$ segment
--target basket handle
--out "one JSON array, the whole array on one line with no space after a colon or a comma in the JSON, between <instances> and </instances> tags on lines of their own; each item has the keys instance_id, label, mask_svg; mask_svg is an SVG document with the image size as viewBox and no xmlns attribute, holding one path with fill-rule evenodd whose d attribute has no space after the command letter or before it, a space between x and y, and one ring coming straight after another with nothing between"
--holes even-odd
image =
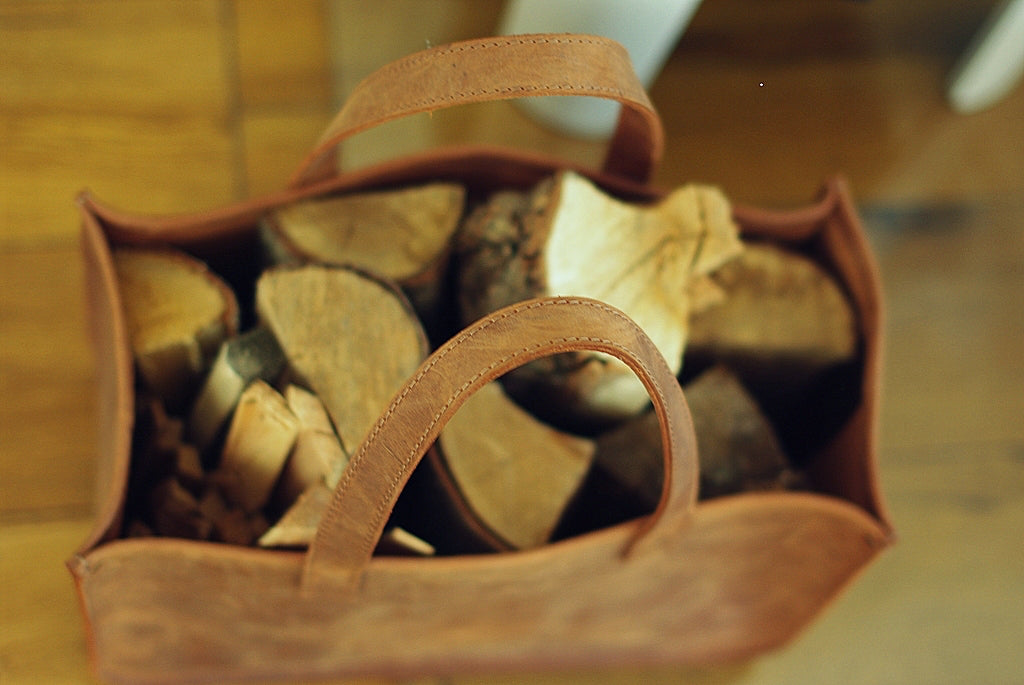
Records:
<instances>
[{"instance_id":1,"label":"basket handle","mask_svg":"<svg viewBox=\"0 0 1024 685\"><path fill-rule=\"evenodd\" d=\"M660 159L664 143L662 125L633 69L628 53L619 43L603 37L567 34L535 34L470 40L437 47L409 55L378 69L357 85L343 107L289 181L292 188L305 187L336 174L335 148L344 140L360 132L400 117L476 102L534 96L595 96L623 103L617 127L610 143L603 169L607 173L645 184Z\"/></svg>"},{"instance_id":2,"label":"basket handle","mask_svg":"<svg viewBox=\"0 0 1024 685\"><path fill-rule=\"evenodd\" d=\"M656 510L639 524L624 552L653 530L668 511L688 515L696 501L698 477L696 443L692 421L678 381L649 337L621 311L601 302L584 298L538 298L507 307L471 325L432 354L399 392L352 457L336 489L306 555L302 584L310 588L326 577L354 588L367 566L400 493L410 475L449 419L473 392L508 371L540 357L575 350L598 350L619 358L635 372L649 392L660 421L665 463L663 492Z\"/></svg>"}]
</instances>

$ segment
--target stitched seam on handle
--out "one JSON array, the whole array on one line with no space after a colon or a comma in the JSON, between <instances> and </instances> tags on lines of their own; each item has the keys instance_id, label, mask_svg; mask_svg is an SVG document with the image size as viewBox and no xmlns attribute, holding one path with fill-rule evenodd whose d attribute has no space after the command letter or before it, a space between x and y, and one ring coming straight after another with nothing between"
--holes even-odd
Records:
<instances>
[{"instance_id":1,"label":"stitched seam on handle","mask_svg":"<svg viewBox=\"0 0 1024 685\"><path fill-rule=\"evenodd\" d=\"M561 298L525 304L502 312L486 320L469 331L465 331L453 339L426 365L409 381L401 393L378 420L370 434L365 439L358 453L361 459L354 459L345 470L337 491L339 496L331 502L344 501L344 492L348 489L362 462L361 457L374 442L388 419L411 391L432 368L462 343L488 328L495 323L525 310L561 304L581 305L600 309L635 326L622 312L600 302L570 298ZM385 497L377 504L373 525L361 543L360 555L364 556L374 543L376 531L394 492L425 439L442 415L470 385L495 367L535 349L553 344L576 341L598 342L624 352L638 364L654 387L657 395L664 397L663 389L647 364L622 345L603 338L568 336L521 348L503 356L456 389L438 413L432 418L424 432L402 462L400 471L388 486ZM332 505L324 514L324 524L328 529L340 513ZM674 434L671 416L665 412L666 429L670 436Z\"/></svg>"},{"instance_id":2,"label":"stitched seam on handle","mask_svg":"<svg viewBox=\"0 0 1024 685\"><path fill-rule=\"evenodd\" d=\"M452 54L502 48L512 45L574 44L595 45L614 47L612 41L595 38L564 37L530 38L518 36L501 39L497 39L487 42L474 42L470 44L459 44L439 49L435 52L429 50L388 64L376 72L379 76L383 76L406 70L419 64Z\"/></svg>"},{"instance_id":3,"label":"stitched seam on handle","mask_svg":"<svg viewBox=\"0 0 1024 685\"><path fill-rule=\"evenodd\" d=\"M642 368L655 386L659 395L662 394L661 387L653 377L647 364L637 358L625 346L605 338L585 336L567 336L560 338L554 338L544 342L521 348L503 356L475 374L455 390L428 423L426 428L401 463L401 469L386 490L385 497L380 500L376 509L372 528L362 543L361 551L365 554L374 543L376 530L386 513L387 506L402 480L402 476L407 470L430 433L443 415L477 380L491 372L494 368L502 365L516 358L542 348L565 343L584 342L599 344L624 352Z\"/></svg>"},{"instance_id":4,"label":"stitched seam on handle","mask_svg":"<svg viewBox=\"0 0 1024 685\"><path fill-rule=\"evenodd\" d=\"M528 86L515 86L499 88L483 88L467 90L411 102L401 108L398 112L429 106L436 103L483 95L499 94L512 95L522 93L556 90L561 90L591 94L596 93L602 93L627 98L626 92L621 89L609 86L600 86L565 83Z\"/></svg>"}]
</instances>

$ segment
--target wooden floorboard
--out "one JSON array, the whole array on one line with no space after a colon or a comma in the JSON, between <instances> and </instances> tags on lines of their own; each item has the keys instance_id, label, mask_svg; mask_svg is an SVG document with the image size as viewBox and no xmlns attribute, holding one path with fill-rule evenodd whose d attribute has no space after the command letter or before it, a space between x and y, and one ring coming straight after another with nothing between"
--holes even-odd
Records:
<instances>
[{"instance_id":1,"label":"wooden floorboard","mask_svg":"<svg viewBox=\"0 0 1024 685\"><path fill-rule=\"evenodd\" d=\"M701 671L668 669L419 681L425 683L667 683L757 685L776 683L1007 684L1021 682L1024 660L1019 647L1024 603L1024 193L1024 85L988 111L969 116L954 115L942 96L948 72L995 2L910 0L898 3L719 0L704 3L650 93L666 127L666 151L655 180L665 188L692 180L715 183L743 204L785 207L807 203L826 177L841 171L850 181L882 272L887 295L880 479L901 539L789 647L745 666ZM355 82L386 62L426 46L493 32L503 3L496 0L389 0L385 3L265 0L9 2L0 6L0 684L91 683L77 599L63 563L89 532L95 472L95 372L85 330L74 196L84 186L125 210L188 212L279 189ZM603 156L601 143L567 139L542 128L507 102L412 119L352 140L343 153L346 167L453 142L491 142L536 149L595 166Z\"/></svg>"}]
</instances>

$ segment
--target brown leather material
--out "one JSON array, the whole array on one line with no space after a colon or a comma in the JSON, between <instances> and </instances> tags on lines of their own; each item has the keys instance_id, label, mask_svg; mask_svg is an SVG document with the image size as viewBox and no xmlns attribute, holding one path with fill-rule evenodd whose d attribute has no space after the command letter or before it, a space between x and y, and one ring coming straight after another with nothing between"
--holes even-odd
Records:
<instances>
[{"instance_id":1,"label":"brown leather material","mask_svg":"<svg viewBox=\"0 0 1024 685\"><path fill-rule=\"evenodd\" d=\"M397 118L473 102L540 96L591 96L615 100L623 104L618 125L611 141L603 169L607 173L646 182L662 155L663 135L660 121L632 68L627 51L619 44L603 37L561 34L535 34L470 40L423 51L391 63L368 76L353 91L344 106L292 178L291 186L299 187L332 175L336 166L331 154L341 141L364 130Z\"/></svg>"},{"instance_id":2,"label":"brown leather material","mask_svg":"<svg viewBox=\"0 0 1024 685\"><path fill-rule=\"evenodd\" d=\"M680 387L661 355L640 328L619 311L601 302L579 298L531 300L499 311L469 327L436 351L407 383L352 458L336 490L307 555L305 582L309 583L324 575L340 576L355 584L368 566L387 519L411 473L448 420L474 391L514 368L538 358L572 350L595 350L618 357L634 370L647 387L661 423L666 475L662 500L654 513L637 528L635 541L649 533L664 516L689 514L697 499L696 441Z\"/></svg>"},{"instance_id":3,"label":"brown leather material","mask_svg":"<svg viewBox=\"0 0 1024 685\"><path fill-rule=\"evenodd\" d=\"M501 148L467 147L426 152L210 211L177 216L137 216L110 209L86 194L80 201L89 321L96 352L100 398L99 505L94 529L68 563L82 603L90 655L101 678L126 683L172 683L358 676L412 677L472 672L646 664L712 664L746 659L783 644L823 610L893 538L876 465L883 315L878 272L844 181L830 181L815 204L788 213L738 207L733 214L746 237L785 243L810 255L834 274L854 304L862 341L850 412L807 464L813 493L746 493L695 503L697 453L683 393L641 331L614 309L587 299L542 300L523 303L463 330L434 354L400 391L353 462L309 551L273 551L175 539L120 539L130 464L134 401L131 356L111 258L111 247L123 244L166 244L227 263L254 243L261 214L301 197L454 178L478 193L505 187L525 189L561 168L575 168L624 199L650 201L663 194L631 177L579 169L566 161ZM644 379L661 414L668 479L656 514L528 551L425 559L371 557L367 553L412 466L451 413L480 383L533 356L589 346L619 355Z\"/></svg>"}]
</instances>

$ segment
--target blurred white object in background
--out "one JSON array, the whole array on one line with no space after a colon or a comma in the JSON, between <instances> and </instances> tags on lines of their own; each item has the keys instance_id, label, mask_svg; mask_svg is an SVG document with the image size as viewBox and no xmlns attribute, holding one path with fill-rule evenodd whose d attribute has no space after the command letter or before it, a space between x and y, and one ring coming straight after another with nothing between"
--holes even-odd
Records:
<instances>
[{"instance_id":1,"label":"blurred white object in background","mask_svg":"<svg viewBox=\"0 0 1024 685\"><path fill-rule=\"evenodd\" d=\"M663 66L702 0L508 0L498 30L501 35L569 32L604 36L620 42L629 52L635 70L645 88L649 87ZM614 130L620 106L611 101L587 97L533 97L515 101L539 121L564 133L580 137L600 139L609 137Z\"/></svg>"},{"instance_id":2,"label":"blurred white object in background","mask_svg":"<svg viewBox=\"0 0 1024 685\"><path fill-rule=\"evenodd\" d=\"M948 90L948 98L953 108L960 113L972 113L989 107L1005 96L1024 77L1024 0L1007 0L993 11L985 25L981 29L953 72Z\"/></svg>"}]
</instances>

